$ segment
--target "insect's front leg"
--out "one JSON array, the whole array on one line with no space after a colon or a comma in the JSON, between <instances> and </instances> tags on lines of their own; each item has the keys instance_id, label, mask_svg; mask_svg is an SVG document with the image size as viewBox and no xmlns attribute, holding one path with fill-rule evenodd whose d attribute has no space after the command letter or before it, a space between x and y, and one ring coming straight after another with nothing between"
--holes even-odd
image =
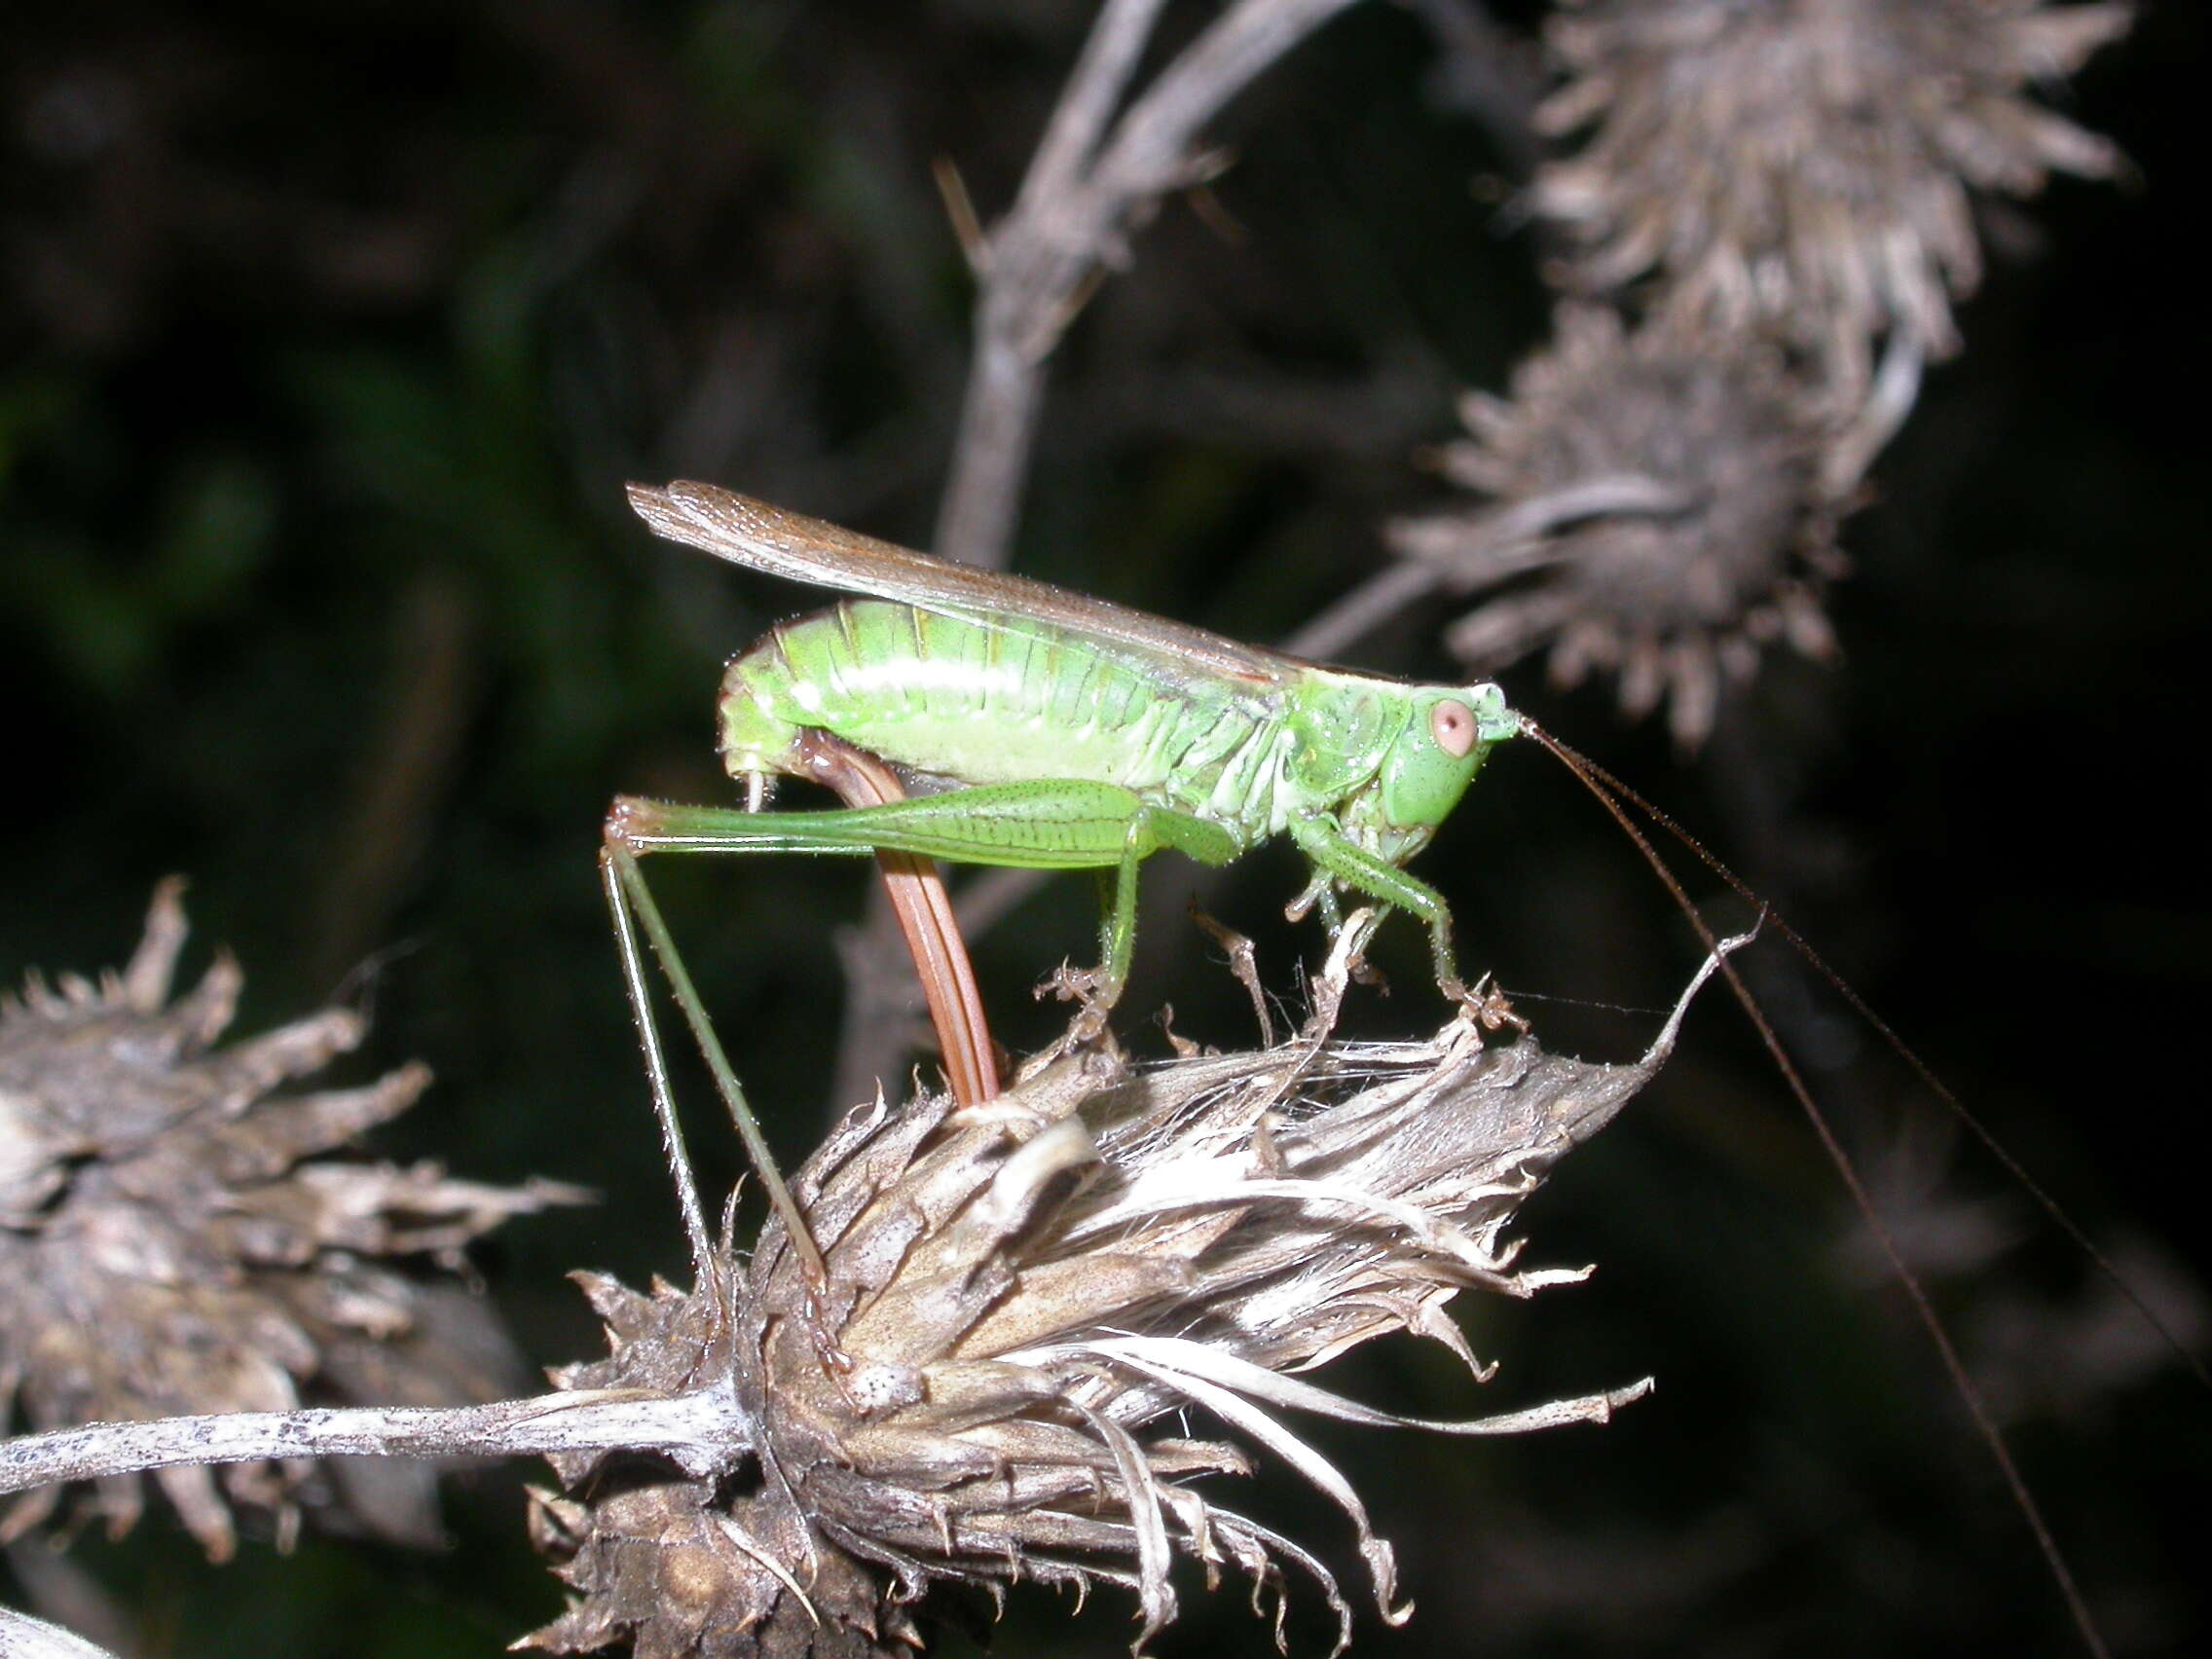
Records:
<instances>
[{"instance_id":1,"label":"insect's front leg","mask_svg":"<svg viewBox=\"0 0 2212 1659\"><path fill-rule=\"evenodd\" d=\"M1429 928L1437 983L1448 999L1479 1012L1489 1000L1469 991L1456 971L1449 908L1435 889L1354 842L1326 815L1317 815L1290 822L1289 834L1315 866L1317 877L1336 882L1388 906L1404 908L1422 920Z\"/></svg>"}]
</instances>

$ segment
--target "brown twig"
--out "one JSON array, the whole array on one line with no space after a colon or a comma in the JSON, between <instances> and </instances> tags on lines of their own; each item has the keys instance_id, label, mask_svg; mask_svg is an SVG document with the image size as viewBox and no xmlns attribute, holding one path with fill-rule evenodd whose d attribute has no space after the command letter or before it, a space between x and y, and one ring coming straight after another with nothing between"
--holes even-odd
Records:
<instances>
[{"instance_id":1,"label":"brown twig","mask_svg":"<svg viewBox=\"0 0 2212 1659\"><path fill-rule=\"evenodd\" d=\"M952 467L935 539L939 554L993 567L1005 564L1034 434L1046 361L1104 269L1126 261L1126 238L1167 192L1204 180L1218 164L1194 146L1200 129L1261 71L1353 0L1240 0L1166 67L1107 132L1107 126L1159 12L1161 0L1109 0L1034 158L1014 207L985 242L971 368Z\"/></svg>"},{"instance_id":2,"label":"brown twig","mask_svg":"<svg viewBox=\"0 0 2212 1659\"><path fill-rule=\"evenodd\" d=\"M1040 406L1046 360L1093 289L1101 269L1126 262L1126 238L1166 192L1206 178L1216 164L1192 148L1203 125L1265 68L1353 0L1240 0L1189 47L1114 121L1163 0L1108 0L1040 142L1013 208L984 240L963 234L981 282L968 382L950 474L934 540L939 555L999 569L1006 565ZM847 957L847 1013L836 1071L840 1099L889 1067L903 1040L903 980L854 967L882 960L897 937L897 913L889 901L874 900ZM955 218L973 222L973 210L955 207Z\"/></svg>"}]
</instances>

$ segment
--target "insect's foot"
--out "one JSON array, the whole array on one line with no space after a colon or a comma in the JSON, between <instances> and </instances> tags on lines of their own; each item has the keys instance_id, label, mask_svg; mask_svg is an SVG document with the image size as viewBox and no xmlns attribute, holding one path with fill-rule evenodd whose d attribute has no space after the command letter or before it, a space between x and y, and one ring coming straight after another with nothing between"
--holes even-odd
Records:
<instances>
[{"instance_id":1,"label":"insect's foot","mask_svg":"<svg viewBox=\"0 0 2212 1659\"><path fill-rule=\"evenodd\" d=\"M803 1327L825 1372L846 1395L850 1403L854 1397L847 1388L845 1380L855 1371L858 1362L842 1348L837 1340L825 1301L826 1287L809 1284L805 1291L800 1318Z\"/></svg>"},{"instance_id":2,"label":"insect's foot","mask_svg":"<svg viewBox=\"0 0 2212 1659\"><path fill-rule=\"evenodd\" d=\"M1064 963L1034 991L1039 1000L1051 996L1080 1005L1065 1033L1050 1051L1058 1055L1097 1042L1106 1035L1108 1018L1120 989L1111 983L1100 969L1077 969Z\"/></svg>"},{"instance_id":3,"label":"insect's foot","mask_svg":"<svg viewBox=\"0 0 2212 1659\"><path fill-rule=\"evenodd\" d=\"M1085 1005L1081 1019L1096 1011L1102 1023L1104 1014L1113 1004L1103 973L1097 969L1077 969L1064 962L1050 977L1037 986L1034 994L1039 1001L1051 996Z\"/></svg>"},{"instance_id":4,"label":"insect's foot","mask_svg":"<svg viewBox=\"0 0 2212 1659\"><path fill-rule=\"evenodd\" d=\"M1461 985L1448 987L1448 991L1459 1005L1461 1016L1469 1020L1485 1033L1509 1029L1524 1035L1530 1030L1530 1021L1516 1013L1506 995L1491 975L1486 974L1472 988Z\"/></svg>"}]
</instances>

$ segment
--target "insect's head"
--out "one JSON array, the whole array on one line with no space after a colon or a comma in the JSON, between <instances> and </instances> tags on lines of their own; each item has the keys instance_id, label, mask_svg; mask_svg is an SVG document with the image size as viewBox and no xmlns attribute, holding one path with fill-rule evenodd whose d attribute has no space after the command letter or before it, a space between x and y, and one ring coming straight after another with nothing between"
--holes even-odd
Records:
<instances>
[{"instance_id":1,"label":"insect's head","mask_svg":"<svg viewBox=\"0 0 2212 1659\"><path fill-rule=\"evenodd\" d=\"M1433 831L1456 805L1492 746L1520 731L1519 717L1508 707L1501 687L1488 682L1466 687L1426 690L1413 700L1406 726L1388 750L1379 773L1380 802L1383 824L1395 830Z\"/></svg>"}]
</instances>

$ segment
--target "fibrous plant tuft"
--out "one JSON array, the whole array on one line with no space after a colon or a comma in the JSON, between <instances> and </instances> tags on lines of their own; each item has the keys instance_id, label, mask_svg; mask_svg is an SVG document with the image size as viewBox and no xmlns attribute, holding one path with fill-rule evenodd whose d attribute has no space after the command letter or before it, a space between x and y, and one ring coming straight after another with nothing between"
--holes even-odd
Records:
<instances>
[{"instance_id":1,"label":"fibrous plant tuft","mask_svg":"<svg viewBox=\"0 0 2212 1659\"><path fill-rule=\"evenodd\" d=\"M1656 313L1715 334L1770 333L1807 350L1846 392L1865 386L1875 341L1899 336L1925 359L1948 355L1958 344L1950 304L1976 288L1982 260L1972 209L1974 194L2031 196L2052 172L2110 177L2123 165L2118 149L2029 94L2058 82L2129 26L2133 8L2122 4L2050 5L2042 0L1567 0L1549 24L1548 47L1567 77L1537 117L1552 134L1590 133L1579 149L1539 174L1533 206L1569 235L1568 278L1582 293L1612 293L1641 282Z\"/></svg>"},{"instance_id":2,"label":"fibrous plant tuft","mask_svg":"<svg viewBox=\"0 0 2212 1659\"><path fill-rule=\"evenodd\" d=\"M997 1594L1019 1580L1133 1591L1144 1641L1176 1616L1175 1560L1244 1580L1280 1625L1284 1568L1313 1580L1349 1636L1350 1608L1323 1556L1228 1503L1222 1483L1274 1457L1309 1479L1344 1512L1382 1616L1402 1620L1393 1557L1348 1481L1295 1427L1307 1412L1373 1425L1494 1435L1605 1418L1646 1383L1464 1422L1419 1424L1333 1394L1299 1376L1372 1339L1407 1331L1448 1346L1477 1382L1489 1379L1446 1307L1464 1288L1523 1297L1583 1272L1521 1268L1505 1229L1559 1157L1610 1119L1664 1059L1676 1024L1635 1064L1598 1065L1545 1053L1531 1039L1490 1047L1464 1018L1425 1043L1378 1046L1299 1042L1132 1071L1085 1055L1059 1060L989 1105L961 1111L941 1095L853 1111L792 1184L827 1268L812 1284L776 1222L747 1259L723 1247L706 1283L639 1294L596 1275L583 1282L608 1330L609 1357L557 1374L565 1388L664 1392L726 1387L745 1427L708 1466L622 1453L558 1456L559 1489L538 1493L534 1532L573 1593L570 1609L528 1643L571 1654L627 1640L641 1659L904 1655L919 1643L923 1598L954 1584Z\"/></svg>"},{"instance_id":3,"label":"fibrous plant tuft","mask_svg":"<svg viewBox=\"0 0 2212 1659\"><path fill-rule=\"evenodd\" d=\"M357 1011L332 1007L250 1040L221 1045L243 982L238 964L221 956L194 988L171 1001L173 974L187 933L178 881L158 888L142 942L121 973L28 978L19 997L0 997L0 1403L40 1428L215 1412L286 1411L309 1403L454 1404L510 1392L519 1364L497 1319L458 1273L462 1247L510 1216L579 1196L547 1183L512 1189L455 1179L430 1162L400 1166L340 1154L347 1141L403 1113L429 1084L428 1068L412 1062L365 1086L296 1092L289 1088L361 1043L367 1022ZM236 1545L235 1506L264 1512L286 1537L304 1512L402 1542L437 1539L429 1466L297 1461L161 1468L152 1477L210 1556L226 1558ZM101 1480L84 1503L115 1534L131 1528L145 1505L140 1476ZM53 1514L62 1489L47 1488L18 1502L0 1522L0 1535L18 1537Z\"/></svg>"},{"instance_id":4,"label":"fibrous plant tuft","mask_svg":"<svg viewBox=\"0 0 2212 1659\"><path fill-rule=\"evenodd\" d=\"M1446 476L1485 498L1479 506L1399 521L1389 532L1400 554L1436 565L1442 586L1485 597L1445 634L1447 645L1472 672L1490 674L1545 647L1553 682L1571 686L1594 670L1616 674L1622 710L1639 718L1665 700L1677 742L1692 750L1710 733L1724 682L1748 679L1767 642L1784 641L1809 656L1825 657L1834 649L1819 593L1843 565L1833 539L1843 506L1826 484L1823 461L1837 433L1830 407L1771 347L1743 339L1703 339L1665 322L1631 330L1613 311L1569 304L1559 309L1555 340L1517 368L1508 400L1471 392L1460 403L1467 434L1439 452Z\"/></svg>"}]
</instances>

